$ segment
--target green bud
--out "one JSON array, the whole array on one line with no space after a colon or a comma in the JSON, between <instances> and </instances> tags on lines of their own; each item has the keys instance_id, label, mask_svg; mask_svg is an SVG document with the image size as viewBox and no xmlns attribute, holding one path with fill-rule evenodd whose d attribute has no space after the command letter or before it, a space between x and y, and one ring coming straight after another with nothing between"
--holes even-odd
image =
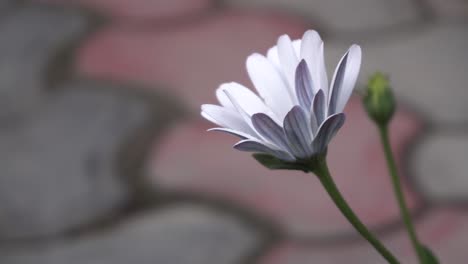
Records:
<instances>
[{"instance_id":1,"label":"green bud","mask_svg":"<svg viewBox=\"0 0 468 264\"><path fill-rule=\"evenodd\" d=\"M363 100L363 103L368 114L378 125L387 125L391 119L394 113L396 106L395 99L388 80L387 76L379 72L373 74L370 78L368 82Z\"/></svg>"}]
</instances>

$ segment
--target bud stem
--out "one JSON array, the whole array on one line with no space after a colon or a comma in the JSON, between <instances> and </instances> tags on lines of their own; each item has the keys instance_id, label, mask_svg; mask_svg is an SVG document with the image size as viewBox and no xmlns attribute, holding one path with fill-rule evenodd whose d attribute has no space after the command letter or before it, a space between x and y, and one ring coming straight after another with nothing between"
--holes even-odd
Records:
<instances>
[{"instance_id":1,"label":"bud stem","mask_svg":"<svg viewBox=\"0 0 468 264\"><path fill-rule=\"evenodd\" d=\"M330 174L326 160L325 156L321 156L318 160L314 165L314 172L318 177L329 195L339 209L357 231L377 250L388 263L393 264L398 264L400 263L384 245L376 238L360 220L349 206L346 201L341 194L333 180Z\"/></svg>"},{"instance_id":2,"label":"bud stem","mask_svg":"<svg viewBox=\"0 0 468 264\"><path fill-rule=\"evenodd\" d=\"M401 186L400 177L399 177L396 165L391 148L389 138L387 125L379 125L379 130L382 144L391 178L395 195L400 209L400 213L407 230L407 232L420 263L424 263L425 258L423 249L417 237L414 226L412 222L409 210L405 202L405 198Z\"/></svg>"}]
</instances>

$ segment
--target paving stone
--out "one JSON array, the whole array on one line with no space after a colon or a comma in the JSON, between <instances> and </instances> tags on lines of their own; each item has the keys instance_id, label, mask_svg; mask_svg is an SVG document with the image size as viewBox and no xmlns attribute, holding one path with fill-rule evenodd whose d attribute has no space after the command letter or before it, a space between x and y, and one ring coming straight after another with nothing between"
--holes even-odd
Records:
<instances>
[{"instance_id":1,"label":"paving stone","mask_svg":"<svg viewBox=\"0 0 468 264\"><path fill-rule=\"evenodd\" d=\"M282 171L270 171L256 163L249 154L230 149L237 139L229 135L213 132L204 132L212 125L197 120L191 123L185 123L177 127L157 144L152 155L148 162L149 180L155 187L170 190L197 193L235 202L253 210L257 213L270 218L292 235L320 238L352 232L351 228L331 202L318 181L313 175L300 172ZM361 106L359 99L353 98L347 108L347 121L342 130L332 142L329 151L329 159L331 170L338 185L354 209L368 223L376 227L394 220L399 212L396 207L390 182L376 128L369 121ZM398 112L392 127L392 139L398 162L403 161L405 145L420 131L419 119L406 112ZM418 207L418 198L406 189L411 208Z\"/></svg>"},{"instance_id":2,"label":"paving stone","mask_svg":"<svg viewBox=\"0 0 468 264\"><path fill-rule=\"evenodd\" d=\"M119 19L120 20L130 19L134 20L157 19L164 19L176 17L182 19L187 16L197 14L207 10L211 6L212 0L159 0L155 1L141 0L77 0L37 0L35 1L59 4L64 4L72 6L80 6L96 10L104 15Z\"/></svg>"},{"instance_id":3,"label":"paving stone","mask_svg":"<svg viewBox=\"0 0 468 264\"><path fill-rule=\"evenodd\" d=\"M45 79L45 74L49 60L58 52L60 48L77 38L86 30L87 24L83 16L75 12L58 9L48 9L36 6L28 6L23 8L18 8L5 14L0 21L0 120L13 119L34 109L44 99Z\"/></svg>"},{"instance_id":4,"label":"paving stone","mask_svg":"<svg viewBox=\"0 0 468 264\"><path fill-rule=\"evenodd\" d=\"M66 240L55 244L44 246L38 245L34 248L27 250L10 250L0 256L1 263L6 264L20 263L25 264L60 264L64 263L75 264L95 263L106 264L126 264L130 263L149 264L158 263L201 264L211 263L224 264L234 264L243 263L242 259L256 247L260 240L258 234L232 216L211 211L205 208L186 205L161 210L143 214L123 222L114 228L89 236L84 236L79 239L70 241Z\"/></svg>"},{"instance_id":5,"label":"paving stone","mask_svg":"<svg viewBox=\"0 0 468 264\"><path fill-rule=\"evenodd\" d=\"M124 143L137 141L132 136L150 120L150 106L137 98L108 89L115 86L93 83L77 82L64 85L64 91L51 98L47 105L37 111L33 120L20 126L3 128L0 132L1 167L0 180L0 240L30 238L52 235L107 217L126 202L128 197L128 189L122 178L137 175L122 175L120 169L121 161L119 160Z\"/></svg>"},{"instance_id":6,"label":"paving stone","mask_svg":"<svg viewBox=\"0 0 468 264\"><path fill-rule=\"evenodd\" d=\"M468 176L467 178L468 165L466 161L468 154L468 138L466 134L453 135L452 133L431 133L420 142L415 150L412 164L414 173L418 184L427 196L436 201L442 199L457 200L457 199L466 201L468 197Z\"/></svg>"},{"instance_id":7,"label":"paving stone","mask_svg":"<svg viewBox=\"0 0 468 264\"><path fill-rule=\"evenodd\" d=\"M383 30L388 27L403 24L409 24L420 19L417 8L411 0L399 0L395 1L375 0L344 1L308 0L227 0L227 4L237 7L242 7L249 8L256 7L262 9L275 9L283 11L288 10L296 14L302 15L313 21L317 21L325 28L329 28L333 31L340 32L358 32Z\"/></svg>"},{"instance_id":8,"label":"paving stone","mask_svg":"<svg viewBox=\"0 0 468 264\"><path fill-rule=\"evenodd\" d=\"M296 37L302 34L303 28L289 20L280 20L271 15L266 16L229 13L205 20L189 28L164 33L132 32L117 28L110 28L96 35L82 50L78 67L83 74L104 78L135 80L149 84L161 83L172 88L173 92L185 99L197 111L200 104L214 101L213 89L222 82L234 80L247 83L245 71L238 69L243 69L245 57L251 52L256 51L264 52L280 34L289 33ZM374 71L381 70L390 74L394 88L399 99L425 114L430 121L438 123L459 123L467 121L468 117L463 114L468 107L464 99L468 97L468 90L464 89L467 79L464 69L467 68L468 54L464 51L468 43L468 38L463 25L435 25L424 30L408 34L403 34L398 38L377 39L353 40L363 45L362 81ZM351 43L326 42L327 58L330 69ZM242 32L238 39L248 39L249 42L233 41L231 32Z\"/></svg>"},{"instance_id":9,"label":"paving stone","mask_svg":"<svg viewBox=\"0 0 468 264\"><path fill-rule=\"evenodd\" d=\"M264 13L223 12L186 27L178 27L168 31L139 31L127 30L117 27L106 28L85 44L80 53L78 67L82 74L99 78L136 81L151 85L160 84L170 88L172 92L180 97L198 113L200 104L215 101L214 90L220 83L235 80L248 83L245 67L245 59L251 53L257 51L265 52L274 43L281 34L288 33L296 37L302 35L305 28L301 23L292 18Z\"/></svg>"},{"instance_id":10,"label":"paving stone","mask_svg":"<svg viewBox=\"0 0 468 264\"><path fill-rule=\"evenodd\" d=\"M428 0L428 2L433 9L435 13L438 17L443 19L460 18L464 18L464 19L468 18L468 2L464 0Z\"/></svg>"},{"instance_id":11,"label":"paving stone","mask_svg":"<svg viewBox=\"0 0 468 264\"><path fill-rule=\"evenodd\" d=\"M10 9L10 8L14 6L14 2L16 1L12 0L3 0L1 1L0 2L0 14L2 14L6 11Z\"/></svg>"},{"instance_id":12,"label":"paving stone","mask_svg":"<svg viewBox=\"0 0 468 264\"><path fill-rule=\"evenodd\" d=\"M405 35L394 39L382 39L366 40L362 47L363 51L363 63L360 76L363 82L373 72L379 70L389 74L394 89L399 100L405 102L414 109L424 114L429 121L438 124L444 124L448 123L459 124L467 122L468 118L464 113L468 111L468 105L466 101L468 94L466 87L468 77L465 70L468 66L468 54L466 50L468 43L468 37L465 26L460 24L434 25L424 30ZM329 54L334 54L330 57L338 57L346 47L342 45L338 46L330 42Z\"/></svg>"},{"instance_id":13,"label":"paving stone","mask_svg":"<svg viewBox=\"0 0 468 264\"><path fill-rule=\"evenodd\" d=\"M329 264L354 263L365 264L383 264L387 263L372 247L363 240L347 243L325 246L299 246L286 242L280 245L265 256L258 264L281 264L285 263L292 264L312 263ZM418 233L421 240L433 250L438 257L441 263L460 263L466 253L462 246L468 242L468 215L464 213L447 210L436 210L427 215L427 217L418 221ZM383 242L397 257L401 263L410 264L416 264L417 262L406 234L402 229L400 231L384 238Z\"/></svg>"}]
</instances>

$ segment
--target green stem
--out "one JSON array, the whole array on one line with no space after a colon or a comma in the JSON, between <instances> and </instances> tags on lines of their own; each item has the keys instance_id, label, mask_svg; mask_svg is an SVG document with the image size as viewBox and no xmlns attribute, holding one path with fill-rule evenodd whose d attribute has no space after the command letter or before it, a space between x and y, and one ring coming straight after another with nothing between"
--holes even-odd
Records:
<instances>
[{"instance_id":1,"label":"green stem","mask_svg":"<svg viewBox=\"0 0 468 264\"><path fill-rule=\"evenodd\" d=\"M383 258L387 260L391 264L399 264L399 262L385 246L373 235L354 213L345 200L339 191L330 174L326 160L323 156L315 165L314 172L318 177L329 195L339 209L342 213L359 233L381 254Z\"/></svg>"},{"instance_id":2,"label":"green stem","mask_svg":"<svg viewBox=\"0 0 468 264\"><path fill-rule=\"evenodd\" d=\"M401 186L400 177L399 177L396 165L391 148L389 138L387 125L380 125L379 128L380 135L385 155L393 186L393 187L397 200L400 209L400 213L407 230L407 232L415 251L417 254L420 263L424 263L424 252L418 239L415 230L414 226L411 219L409 210L405 202L405 198Z\"/></svg>"}]
</instances>

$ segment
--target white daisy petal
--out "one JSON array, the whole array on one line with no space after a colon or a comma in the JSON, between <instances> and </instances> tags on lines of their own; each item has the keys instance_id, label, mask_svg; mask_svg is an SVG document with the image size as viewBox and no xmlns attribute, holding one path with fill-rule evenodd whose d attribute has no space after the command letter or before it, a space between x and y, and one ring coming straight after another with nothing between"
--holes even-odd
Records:
<instances>
[{"instance_id":1,"label":"white daisy petal","mask_svg":"<svg viewBox=\"0 0 468 264\"><path fill-rule=\"evenodd\" d=\"M304 158L308 157L313 154L310 146L311 142L312 135L308 121L306 115L303 110L300 106L295 106L286 116L284 120L284 126L283 124L285 134L288 140L289 146L293 155L300 158Z\"/></svg>"},{"instance_id":2,"label":"white daisy petal","mask_svg":"<svg viewBox=\"0 0 468 264\"><path fill-rule=\"evenodd\" d=\"M216 97L220 104L225 107L231 109L235 109L235 108L231 101L228 97L224 91L223 86L222 84L216 91ZM223 85L227 85L229 84L225 84Z\"/></svg>"},{"instance_id":3,"label":"white daisy petal","mask_svg":"<svg viewBox=\"0 0 468 264\"><path fill-rule=\"evenodd\" d=\"M222 127L237 130L248 134L255 135L255 133L245 121L239 113L232 109L225 108L217 105L212 105L206 104L201 106L202 111L201 115L208 120Z\"/></svg>"},{"instance_id":4,"label":"white daisy petal","mask_svg":"<svg viewBox=\"0 0 468 264\"><path fill-rule=\"evenodd\" d=\"M300 58L306 60L310 66L314 65L316 64L312 62L317 58L317 51L320 46L321 46L322 40L319 34L314 30L309 30L304 33L301 41Z\"/></svg>"},{"instance_id":5,"label":"white daisy petal","mask_svg":"<svg viewBox=\"0 0 468 264\"><path fill-rule=\"evenodd\" d=\"M292 92L292 95L295 95L294 87L295 81L295 70L299 62L298 58L292 44L292 42L288 35L282 35L278 40L278 45L277 43L278 50L278 54L281 65L284 73L288 82L290 88Z\"/></svg>"},{"instance_id":6,"label":"white daisy petal","mask_svg":"<svg viewBox=\"0 0 468 264\"><path fill-rule=\"evenodd\" d=\"M339 98L343 85L348 57L349 52L346 52L344 56L342 57L335 70L335 72L332 80L329 97L328 108L328 114L332 114L336 112L337 107Z\"/></svg>"},{"instance_id":7,"label":"white daisy petal","mask_svg":"<svg viewBox=\"0 0 468 264\"><path fill-rule=\"evenodd\" d=\"M293 40L292 43L295 53L298 58L299 59L301 55L301 42L302 40L300 39L296 39L298 40Z\"/></svg>"},{"instance_id":8,"label":"white daisy petal","mask_svg":"<svg viewBox=\"0 0 468 264\"><path fill-rule=\"evenodd\" d=\"M226 83L221 85L218 90L225 93L226 97L230 100L231 104L235 107L236 103L244 111L250 116L256 113L270 113L271 111L265 104L254 92L242 85L234 82Z\"/></svg>"},{"instance_id":9,"label":"white daisy petal","mask_svg":"<svg viewBox=\"0 0 468 264\"><path fill-rule=\"evenodd\" d=\"M314 94L320 89L328 89L325 85L322 80L324 75L326 76L323 57L323 43L319 35L316 31L310 30L304 33L301 44L301 52L300 59L305 59L308 65L309 69L314 82Z\"/></svg>"},{"instance_id":10,"label":"white daisy petal","mask_svg":"<svg viewBox=\"0 0 468 264\"><path fill-rule=\"evenodd\" d=\"M344 123L345 119L345 113L339 113L331 116L326 119L318 129L318 132L312 143L312 148L315 153L323 153L325 150L329 142L334 136Z\"/></svg>"},{"instance_id":11,"label":"white daisy petal","mask_svg":"<svg viewBox=\"0 0 468 264\"><path fill-rule=\"evenodd\" d=\"M252 122L255 129L261 136L273 144L279 147L283 150L288 151L289 144L288 143L285 135L281 126L278 125L275 121L265 114L260 113L252 116Z\"/></svg>"},{"instance_id":12,"label":"white daisy petal","mask_svg":"<svg viewBox=\"0 0 468 264\"><path fill-rule=\"evenodd\" d=\"M262 98L264 99L266 104L276 113L279 119L283 119L284 117L293 105L288 87L281 76L281 75L270 61L260 54L253 54L248 57L247 62L247 67L248 73L252 82Z\"/></svg>"},{"instance_id":13,"label":"white daisy petal","mask_svg":"<svg viewBox=\"0 0 468 264\"><path fill-rule=\"evenodd\" d=\"M279 70L281 70L281 66L279 57L278 52L278 47L276 46L274 46L268 50L267 55L268 60L270 60L275 66Z\"/></svg>"},{"instance_id":14,"label":"white daisy petal","mask_svg":"<svg viewBox=\"0 0 468 264\"><path fill-rule=\"evenodd\" d=\"M253 131L254 129L251 119L252 113L247 112L238 102L236 98L227 90L224 91L228 97L231 101L237 111L244 120L251 128Z\"/></svg>"},{"instance_id":15,"label":"white daisy petal","mask_svg":"<svg viewBox=\"0 0 468 264\"><path fill-rule=\"evenodd\" d=\"M329 101L329 115L332 114L342 112L354 88L360 68L361 64L361 48L357 45L352 45L340 61L335 71L331 86L330 96Z\"/></svg>"},{"instance_id":16,"label":"white daisy petal","mask_svg":"<svg viewBox=\"0 0 468 264\"><path fill-rule=\"evenodd\" d=\"M309 72L307 64L305 60L301 60L299 64L296 69L295 78L295 87L298 100L299 104L305 109L310 109L311 107L314 92L313 91L313 84L312 79Z\"/></svg>"},{"instance_id":17,"label":"white daisy petal","mask_svg":"<svg viewBox=\"0 0 468 264\"><path fill-rule=\"evenodd\" d=\"M246 139L239 142L233 146L235 149L243 151L259 153L265 153L274 156L279 159L289 161L294 161L295 159L294 157L290 155L290 154L278 149L273 148L272 146L267 144L267 143L255 140Z\"/></svg>"},{"instance_id":18,"label":"white daisy petal","mask_svg":"<svg viewBox=\"0 0 468 264\"><path fill-rule=\"evenodd\" d=\"M275 65L281 66L278 53L278 49L277 45L274 46L268 49L267 54L267 58L272 61ZM299 59L300 57L301 39L297 39L291 41L296 57Z\"/></svg>"},{"instance_id":19,"label":"white daisy petal","mask_svg":"<svg viewBox=\"0 0 468 264\"><path fill-rule=\"evenodd\" d=\"M283 83L288 84L288 81L285 72L284 73L283 68L281 65L279 56L278 52L278 48L279 47L275 46L271 48L270 48L267 53L267 58L274 67L280 76L283 81ZM292 89L294 88L290 87L288 88Z\"/></svg>"},{"instance_id":20,"label":"white daisy petal","mask_svg":"<svg viewBox=\"0 0 468 264\"><path fill-rule=\"evenodd\" d=\"M328 78L326 70L327 69L325 64L324 53L324 43L322 42L319 48L318 55L318 68L320 80L320 89L324 90L325 94L327 94L329 85L328 82Z\"/></svg>"},{"instance_id":21,"label":"white daisy petal","mask_svg":"<svg viewBox=\"0 0 468 264\"><path fill-rule=\"evenodd\" d=\"M315 134L318 129L318 128L322 123L325 119L327 114L327 105L326 98L324 94L323 90L319 90L319 91L315 96L313 100L312 106L313 116L311 117L312 121L312 129Z\"/></svg>"},{"instance_id":22,"label":"white daisy petal","mask_svg":"<svg viewBox=\"0 0 468 264\"><path fill-rule=\"evenodd\" d=\"M207 130L208 131L217 131L227 133L238 137L242 139L251 139L255 138L246 133L239 131L227 128L212 128Z\"/></svg>"}]
</instances>

